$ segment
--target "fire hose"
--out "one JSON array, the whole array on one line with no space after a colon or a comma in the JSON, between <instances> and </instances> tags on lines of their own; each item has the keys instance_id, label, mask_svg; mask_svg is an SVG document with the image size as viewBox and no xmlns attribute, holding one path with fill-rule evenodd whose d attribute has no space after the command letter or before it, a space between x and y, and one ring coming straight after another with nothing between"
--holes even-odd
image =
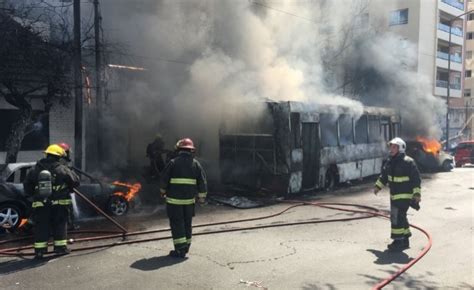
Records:
<instances>
[{"instance_id":1,"label":"fire hose","mask_svg":"<svg viewBox=\"0 0 474 290\"><path fill-rule=\"evenodd\" d=\"M194 236L251 230L288 226L333 222L349 221L354 220L370 218L378 216L383 218L390 219L390 217L381 213L375 208L356 204L344 203L310 202L293 201L289 200L282 203L288 203L292 205L277 213L259 217L195 225L193 228L207 227L228 224L246 222L266 219L278 216L293 208L301 206L316 206L336 210L364 214L363 216L356 217L320 220L315 220L292 222L244 227L207 231L203 232L193 233ZM409 269L423 257L429 250L432 244L432 239L430 234L423 229L415 225L410 224L410 226L422 232L428 238L428 242L418 256L405 265L394 274L376 284L372 289L381 289ZM108 231L109 235L72 239L69 241L72 243L109 239L165 232L169 231L169 228L155 230L115 233ZM171 236L148 238L144 239L115 242L104 244L70 249L73 251L83 251L101 248L106 248L114 246L171 239ZM22 253L21 251L32 249L32 246L24 246L22 247L7 248L0 250L0 256L30 256L35 255L32 253ZM0 242L0 245L15 242L26 239L24 237L20 239L13 239ZM343 208L348 206L364 209L366 210L362 210ZM106 231L90 231L95 232L103 233ZM120 226L123 232L124 227ZM89 231L79 231L84 233ZM110 220L116 223L112 218Z\"/></svg>"},{"instance_id":2,"label":"fire hose","mask_svg":"<svg viewBox=\"0 0 474 290\"><path fill-rule=\"evenodd\" d=\"M81 192L74 188L73 191L91 206L98 212L106 218L116 226L121 229L124 234L127 233L127 230L121 225L111 217L98 207L84 195Z\"/></svg>"}]
</instances>

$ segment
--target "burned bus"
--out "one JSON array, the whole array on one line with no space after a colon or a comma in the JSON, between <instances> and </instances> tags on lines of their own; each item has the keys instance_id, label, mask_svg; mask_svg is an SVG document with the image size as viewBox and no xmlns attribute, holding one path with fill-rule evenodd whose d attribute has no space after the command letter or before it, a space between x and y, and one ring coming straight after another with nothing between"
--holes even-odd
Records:
<instances>
[{"instance_id":1,"label":"burned bus","mask_svg":"<svg viewBox=\"0 0 474 290\"><path fill-rule=\"evenodd\" d=\"M222 183L245 190L264 190L283 195L287 195L320 189L330 189L339 183L355 180L380 173L383 161L387 156L387 141L396 136L400 136L401 130L399 113L391 109L376 107L362 107L358 110L338 105L317 105L291 101L283 102L270 102L265 102L265 107L258 116L247 117L244 110L237 110L238 114L245 115L242 121L229 125L223 124L219 133L219 160Z\"/></svg>"}]
</instances>

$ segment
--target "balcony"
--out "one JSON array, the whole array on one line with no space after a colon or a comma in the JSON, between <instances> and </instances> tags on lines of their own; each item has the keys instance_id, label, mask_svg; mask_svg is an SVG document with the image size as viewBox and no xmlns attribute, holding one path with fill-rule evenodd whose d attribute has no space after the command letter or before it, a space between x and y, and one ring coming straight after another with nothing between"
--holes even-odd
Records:
<instances>
[{"instance_id":1,"label":"balcony","mask_svg":"<svg viewBox=\"0 0 474 290\"><path fill-rule=\"evenodd\" d=\"M437 58L443 59L445 60L449 60L449 54L444 52L438 51L437 52ZM453 62L462 63L462 57L458 55L454 55L452 53L450 59Z\"/></svg>"},{"instance_id":2,"label":"balcony","mask_svg":"<svg viewBox=\"0 0 474 290\"><path fill-rule=\"evenodd\" d=\"M463 30L458 27L451 27L451 34L454 35L458 36L463 37ZM438 24L438 29L445 32L449 33L450 27L451 26L441 23Z\"/></svg>"},{"instance_id":3,"label":"balcony","mask_svg":"<svg viewBox=\"0 0 474 290\"><path fill-rule=\"evenodd\" d=\"M461 2L457 0L441 0L441 2L448 4L448 5L456 8L460 10L464 11L464 3Z\"/></svg>"},{"instance_id":4,"label":"balcony","mask_svg":"<svg viewBox=\"0 0 474 290\"><path fill-rule=\"evenodd\" d=\"M454 45L458 46L462 46L464 45L463 30L457 27L452 27L451 30L451 43ZM446 42L449 42L450 38L449 30L449 26L441 23L438 23L437 35L438 39L440 39Z\"/></svg>"},{"instance_id":5,"label":"balcony","mask_svg":"<svg viewBox=\"0 0 474 290\"><path fill-rule=\"evenodd\" d=\"M447 88L447 86L448 82L445 80L436 80L436 86L442 88ZM451 83L450 86L451 90L460 90L461 88L461 84L459 83Z\"/></svg>"},{"instance_id":6,"label":"balcony","mask_svg":"<svg viewBox=\"0 0 474 290\"><path fill-rule=\"evenodd\" d=\"M439 51L437 52L436 65L437 67L445 69L448 69L448 57L449 57L448 53L447 53ZM451 54L451 61L450 68L452 71L456 71L461 72L462 70L462 57L458 55L455 55Z\"/></svg>"},{"instance_id":7,"label":"balcony","mask_svg":"<svg viewBox=\"0 0 474 290\"><path fill-rule=\"evenodd\" d=\"M435 95L442 96L447 96L447 81L445 80L436 80ZM462 95L461 88L461 84L459 83L454 83L450 84L450 97L461 97Z\"/></svg>"}]
</instances>

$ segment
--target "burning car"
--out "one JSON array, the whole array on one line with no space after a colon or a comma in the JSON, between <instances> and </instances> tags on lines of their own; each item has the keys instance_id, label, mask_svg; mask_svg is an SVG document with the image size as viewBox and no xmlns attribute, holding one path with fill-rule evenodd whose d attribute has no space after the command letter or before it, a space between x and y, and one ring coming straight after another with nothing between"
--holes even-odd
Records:
<instances>
[{"instance_id":1,"label":"burning car","mask_svg":"<svg viewBox=\"0 0 474 290\"><path fill-rule=\"evenodd\" d=\"M19 226L22 219L29 217L31 210L31 198L25 195L22 182L26 176L28 170L32 168L36 163L31 162L27 163L15 163L4 165L0 165L0 227L7 228L15 228ZM87 174L89 180L86 182L82 181L78 189L82 193L95 204L100 208L113 215L118 216L126 214L131 204L133 199L141 189L140 183L132 184L117 182L111 184L103 183L91 178ZM73 205L75 215L88 216L95 214L94 210L81 199L73 197Z\"/></svg>"},{"instance_id":2,"label":"burning car","mask_svg":"<svg viewBox=\"0 0 474 290\"><path fill-rule=\"evenodd\" d=\"M437 140L420 137L416 137L416 141L407 141L406 154L414 159L418 167L421 172L434 172L443 171L447 172L451 171L454 167L454 160L453 156L442 150L442 146Z\"/></svg>"}]
</instances>

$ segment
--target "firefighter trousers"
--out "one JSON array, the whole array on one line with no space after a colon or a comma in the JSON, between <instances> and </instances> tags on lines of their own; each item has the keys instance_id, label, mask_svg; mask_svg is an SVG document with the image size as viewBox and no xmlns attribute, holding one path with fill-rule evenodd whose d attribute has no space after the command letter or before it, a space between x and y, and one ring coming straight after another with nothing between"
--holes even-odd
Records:
<instances>
[{"instance_id":1,"label":"firefighter trousers","mask_svg":"<svg viewBox=\"0 0 474 290\"><path fill-rule=\"evenodd\" d=\"M394 202L391 202L390 216L391 224L391 239L401 239L410 238L411 234L407 217L407 213L409 206L409 201L398 201Z\"/></svg>"},{"instance_id":2,"label":"firefighter trousers","mask_svg":"<svg viewBox=\"0 0 474 290\"><path fill-rule=\"evenodd\" d=\"M191 244L192 232L192 219L194 215L194 211L195 207L194 204L188 205L179 205L171 204L167 203L167 214L169 219L172 235L174 247L176 251L183 251L186 253L188 252Z\"/></svg>"},{"instance_id":3,"label":"firefighter trousers","mask_svg":"<svg viewBox=\"0 0 474 290\"><path fill-rule=\"evenodd\" d=\"M47 252L49 236L52 234L54 239L54 249L58 250L67 246L67 223L69 212L69 205L54 205L48 202L41 206L35 208L35 217L36 219L34 229L34 247L36 253L43 252Z\"/></svg>"}]
</instances>

